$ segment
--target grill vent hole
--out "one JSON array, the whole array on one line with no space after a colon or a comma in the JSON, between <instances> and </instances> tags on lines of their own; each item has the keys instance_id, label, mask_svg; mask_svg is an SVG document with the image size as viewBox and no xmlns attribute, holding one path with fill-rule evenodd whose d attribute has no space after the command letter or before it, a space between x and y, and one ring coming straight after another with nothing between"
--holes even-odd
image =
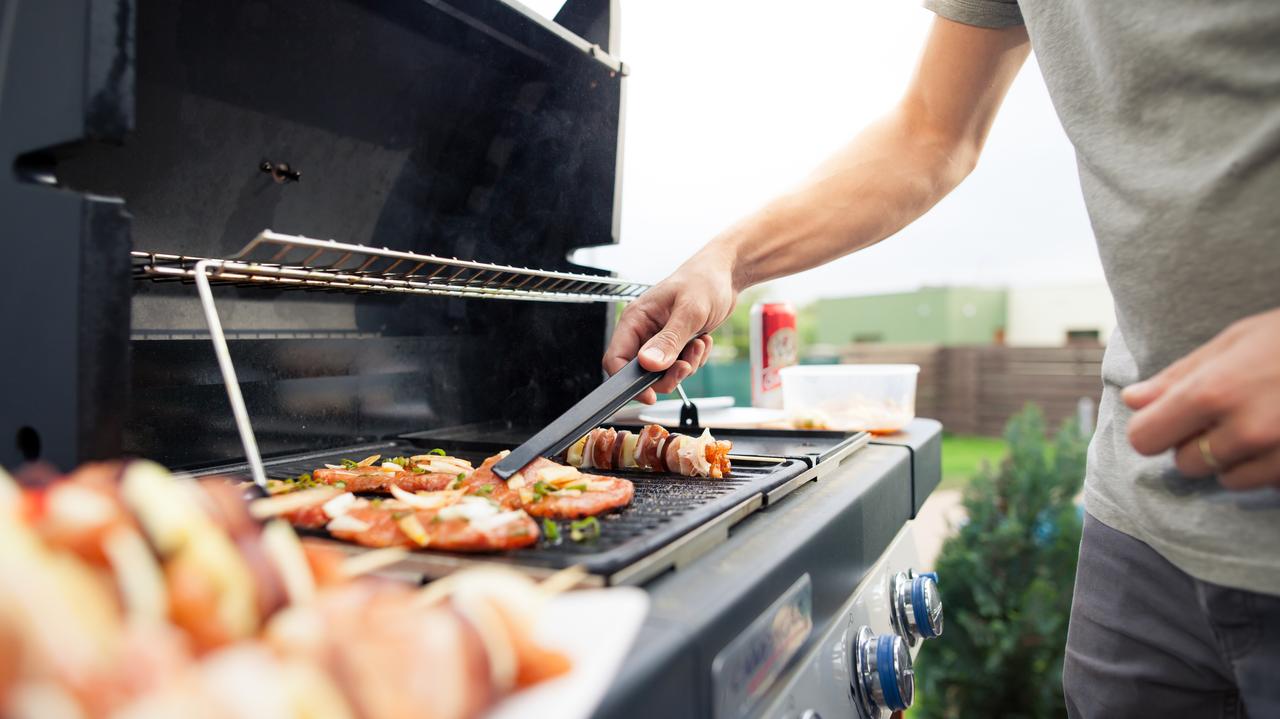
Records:
<instances>
[{"instance_id":1,"label":"grill vent hole","mask_svg":"<svg viewBox=\"0 0 1280 719\"><path fill-rule=\"evenodd\" d=\"M24 426L19 429L16 434L16 445L18 450L26 461L33 461L39 458L41 449L41 443L39 434L35 429L29 426Z\"/></svg>"}]
</instances>

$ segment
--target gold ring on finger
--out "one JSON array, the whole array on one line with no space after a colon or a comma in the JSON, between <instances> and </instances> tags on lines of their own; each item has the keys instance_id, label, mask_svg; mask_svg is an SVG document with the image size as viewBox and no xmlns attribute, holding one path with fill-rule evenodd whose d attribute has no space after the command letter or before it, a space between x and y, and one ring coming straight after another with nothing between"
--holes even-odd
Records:
<instances>
[{"instance_id":1,"label":"gold ring on finger","mask_svg":"<svg viewBox=\"0 0 1280 719\"><path fill-rule=\"evenodd\" d=\"M1221 469L1221 465L1214 456L1211 449L1208 434L1199 436L1197 442L1197 446L1202 457L1205 463L1213 472L1218 473Z\"/></svg>"}]
</instances>

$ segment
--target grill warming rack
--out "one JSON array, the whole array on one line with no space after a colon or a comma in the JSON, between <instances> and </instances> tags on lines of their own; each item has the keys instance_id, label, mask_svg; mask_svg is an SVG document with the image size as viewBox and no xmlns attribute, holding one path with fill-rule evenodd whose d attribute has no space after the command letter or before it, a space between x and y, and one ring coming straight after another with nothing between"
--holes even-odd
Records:
<instances>
[{"instance_id":1,"label":"grill warming rack","mask_svg":"<svg viewBox=\"0 0 1280 719\"><path fill-rule=\"evenodd\" d=\"M585 303L590 302L628 301L640 295L648 285L606 276L550 271L463 260L278 233L266 229L229 259L213 259L143 251L132 252L135 276L157 280L195 280L198 265L204 261L209 279L220 284L296 289L417 294L477 298Z\"/></svg>"},{"instance_id":2,"label":"grill warming rack","mask_svg":"<svg viewBox=\"0 0 1280 719\"><path fill-rule=\"evenodd\" d=\"M233 257L226 259L203 258L141 251L132 252L134 275L138 279L183 280L195 282L237 428L254 482L265 487L266 475L212 293L211 283L329 291L399 293L476 298L565 302L629 301L640 295L648 285L605 276L547 271L447 258L285 234L264 230Z\"/></svg>"}]
</instances>

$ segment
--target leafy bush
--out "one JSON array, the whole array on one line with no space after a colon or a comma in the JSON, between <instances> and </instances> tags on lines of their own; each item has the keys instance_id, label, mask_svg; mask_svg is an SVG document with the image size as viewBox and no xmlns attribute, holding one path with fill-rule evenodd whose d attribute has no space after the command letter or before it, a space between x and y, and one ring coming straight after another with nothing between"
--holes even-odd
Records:
<instances>
[{"instance_id":1,"label":"leafy bush","mask_svg":"<svg viewBox=\"0 0 1280 719\"><path fill-rule=\"evenodd\" d=\"M1062 662L1083 517L1073 502L1083 480L1087 444L1074 422L1067 422L1051 440L1046 435L1046 422L1040 410L1031 404L1010 420L1004 432L1010 453L997 472L986 466L964 490L963 503L969 520L945 544L936 565L946 615L943 637L923 645L916 664L920 701L911 716L944 719L976 717L1057 717L1066 715L1061 686Z\"/></svg>"}]
</instances>

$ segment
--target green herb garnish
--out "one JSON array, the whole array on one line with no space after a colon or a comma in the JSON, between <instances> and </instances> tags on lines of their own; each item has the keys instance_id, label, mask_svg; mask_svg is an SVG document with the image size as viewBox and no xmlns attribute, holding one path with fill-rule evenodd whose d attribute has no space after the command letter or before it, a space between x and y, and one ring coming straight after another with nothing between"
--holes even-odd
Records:
<instances>
[{"instance_id":1,"label":"green herb garnish","mask_svg":"<svg viewBox=\"0 0 1280 719\"><path fill-rule=\"evenodd\" d=\"M411 468L412 474L424 474L428 472L427 469L419 465L415 465Z\"/></svg>"},{"instance_id":2,"label":"green herb garnish","mask_svg":"<svg viewBox=\"0 0 1280 719\"><path fill-rule=\"evenodd\" d=\"M442 456L446 456L446 452L442 449L438 448L434 448L427 453Z\"/></svg>"},{"instance_id":3,"label":"green herb garnish","mask_svg":"<svg viewBox=\"0 0 1280 719\"><path fill-rule=\"evenodd\" d=\"M564 489L571 490L587 491L587 484L574 484L576 485L571 485L564 488Z\"/></svg>"},{"instance_id":4,"label":"green herb garnish","mask_svg":"<svg viewBox=\"0 0 1280 719\"><path fill-rule=\"evenodd\" d=\"M408 466L409 460L407 457L400 456L402 457L396 457L386 460L390 462L398 465L402 468L406 468Z\"/></svg>"},{"instance_id":5,"label":"green herb garnish","mask_svg":"<svg viewBox=\"0 0 1280 719\"><path fill-rule=\"evenodd\" d=\"M544 533L548 540L549 541L554 543L560 541L560 532L558 524L548 518L544 518L542 524Z\"/></svg>"},{"instance_id":6,"label":"green herb garnish","mask_svg":"<svg viewBox=\"0 0 1280 719\"><path fill-rule=\"evenodd\" d=\"M496 485L489 484L480 488L474 492L474 495L484 497L490 495L494 490Z\"/></svg>"},{"instance_id":7,"label":"green herb garnish","mask_svg":"<svg viewBox=\"0 0 1280 719\"><path fill-rule=\"evenodd\" d=\"M348 459L342 459L340 463L341 463L342 467L348 469L354 469L359 467L358 462Z\"/></svg>"},{"instance_id":8,"label":"green herb garnish","mask_svg":"<svg viewBox=\"0 0 1280 719\"><path fill-rule=\"evenodd\" d=\"M596 517L592 516L583 519L574 521L570 523L570 538L575 542L581 542L588 538L593 539L599 537L601 532L601 525Z\"/></svg>"},{"instance_id":9,"label":"green herb garnish","mask_svg":"<svg viewBox=\"0 0 1280 719\"><path fill-rule=\"evenodd\" d=\"M466 476L465 473L459 473L453 482L449 486L450 490L459 488L462 484Z\"/></svg>"},{"instance_id":10,"label":"green herb garnish","mask_svg":"<svg viewBox=\"0 0 1280 719\"><path fill-rule=\"evenodd\" d=\"M371 500L371 506L375 508L380 508L384 500L381 498L375 498Z\"/></svg>"},{"instance_id":11,"label":"green herb garnish","mask_svg":"<svg viewBox=\"0 0 1280 719\"><path fill-rule=\"evenodd\" d=\"M544 481L537 481L534 485L533 490L535 502L540 501L553 491L553 488Z\"/></svg>"},{"instance_id":12,"label":"green herb garnish","mask_svg":"<svg viewBox=\"0 0 1280 719\"><path fill-rule=\"evenodd\" d=\"M405 511L398 511L392 513L392 519L398 521L407 517L410 516L411 512Z\"/></svg>"},{"instance_id":13,"label":"green herb garnish","mask_svg":"<svg viewBox=\"0 0 1280 719\"><path fill-rule=\"evenodd\" d=\"M332 485L336 488L340 489L344 489L348 486L345 481L337 481Z\"/></svg>"}]
</instances>

